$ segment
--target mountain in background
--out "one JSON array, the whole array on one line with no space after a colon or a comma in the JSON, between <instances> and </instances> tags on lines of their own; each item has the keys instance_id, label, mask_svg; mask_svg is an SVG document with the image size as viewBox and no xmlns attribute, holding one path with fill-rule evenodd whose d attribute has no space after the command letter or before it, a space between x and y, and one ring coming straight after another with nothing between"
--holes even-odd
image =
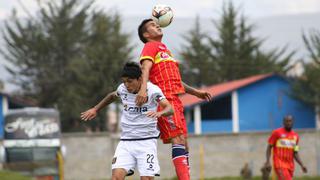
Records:
<instances>
[{"instance_id":1,"label":"mountain in background","mask_svg":"<svg viewBox=\"0 0 320 180\"><path fill-rule=\"evenodd\" d=\"M297 52L295 56L296 59L308 59L306 50L303 43L302 36L302 31L307 32L311 29L316 29L320 30L320 13L315 13L311 14L305 14L291 15L267 17L258 19L252 19L248 18L249 22L255 25L253 35L265 40L263 47L266 49L281 48L288 45L288 50L294 50ZM185 35L195 26L195 17L193 18L175 18L170 26L163 29L164 33L163 41L178 59L179 58L178 53L184 43L183 35ZM122 30L131 34L131 44L135 47L134 51L135 61L139 60L139 54L143 47L143 43L138 39L137 29L140 23L145 18L141 17L123 17ZM211 18L201 18L200 21L201 27L204 32L210 33L211 36L216 36L215 28ZM4 80L6 84L5 91L11 91L15 89L13 85L8 84L9 75L2 66L5 64L3 57L0 55L0 79ZM3 39L1 34L0 45L3 46ZM3 29L3 22L0 22L0 28Z\"/></svg>"}]
</instances>

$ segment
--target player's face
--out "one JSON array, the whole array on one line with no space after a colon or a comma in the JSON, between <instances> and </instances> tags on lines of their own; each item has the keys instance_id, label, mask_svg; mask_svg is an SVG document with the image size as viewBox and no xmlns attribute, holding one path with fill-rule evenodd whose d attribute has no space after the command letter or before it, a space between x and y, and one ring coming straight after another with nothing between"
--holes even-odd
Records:
<instances>
[{"instance_id":1,"label":"player's face","mask_svg":"<svg viewBox=\"0 0 320 180\"><path fill-rule=\"evenodd\" d=\"M141 78L137 79L133 79L126 77L122 77L122 80L124 84L128 91L128 92L136 94L134 93L136 93L140 90L141 84Z\"/></svg>"},{"instance_id":2,"label":"player's face","mask_svg":"<svg viewBox=\"0 0 320 180\"><path fill-rule=\"evenodd\" d=\"M292 129L293 125L293 118L291 116L287 116L289 117L286 117L283 121L284 128L289 131Z\"/></svg>"},{"instance_id":3,"label":"player's face","mask_svg":"<svg viewBox=\"0 0 320 180\"><path fill-rule=\"evenodd\" d=\"M160 38L161 39L163 35L163 33L159 25L154 21L149 21L149 22L145 24L146 29L146 33L145 31L144 36L148 39L156 39Z\"/></svg>"}]
</instances>

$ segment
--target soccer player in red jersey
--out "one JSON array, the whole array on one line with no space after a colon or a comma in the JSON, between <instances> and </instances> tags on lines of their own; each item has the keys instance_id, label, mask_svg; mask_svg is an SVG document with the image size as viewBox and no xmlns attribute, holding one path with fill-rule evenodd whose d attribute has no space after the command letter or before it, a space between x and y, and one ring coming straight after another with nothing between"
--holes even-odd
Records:
<instances>
[{"instance_id":1,"label":"soccer player in red jersey","mask_svg":"<svg viewBox=\"0 0 320 180\"><path fill-rule=\"evenodd\" d=\"M178 96L186 92L202 99L211 100L212 96L207 92L196 89L189 86L182 82L177 60L173 56L166 46L162 41L163 32L157 23L151 19L143 20L138 29L139 38L145 44L141 54L140 61L142 68L142 72L143 82L136 98L136 104L140 106L147 101L146 85L148 80L160 87L167 99L174 108L174 115L169 117L163 118L162 117L158 119L158 126L161 132L160 137L164 143L172 143L172 160L179 180L189 180L190 178L188 162L187 131L186 123L183 112L183 106Z\"/></svg>"},{"instance_id":2,"label":"soccer player in red jersey","mask_svg":"<svg viewBox=\"0 0 320 180\"><path fill-rule=\"evenodd\" d=\"M284 117L283 122L284 127L274 130L269 138L268 143L266 154L266 158L265 168L271 170L270 158L271 154L271 150L273 149L273 165L276 173L279 180L292 180L294 172L294 158L301 167L302 170L305 174L307 171L307 169L302 162L298 153L299 149L298 142L299 144L299 137L297 133L292 130L293 124L293 117L290 115Z\"/></svg>"}]
</instances>

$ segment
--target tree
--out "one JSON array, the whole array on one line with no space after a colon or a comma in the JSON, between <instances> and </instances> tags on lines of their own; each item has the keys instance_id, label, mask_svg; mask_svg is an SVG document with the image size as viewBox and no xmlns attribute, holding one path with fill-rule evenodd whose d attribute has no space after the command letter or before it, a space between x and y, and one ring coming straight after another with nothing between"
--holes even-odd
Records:
<instances>
[{"instance_id":1,"label":"tree","mask_svg":"<svg viewBox=\"0 0 320 180\"><path fill-rule=\"evenodd\" d=\"M217 67L212 65L212 61L210 57L210 49L205 43L206 33L201 32L200 23L199 17L196 17L195 24L195 28L189 31L189 34L184 36L184 38L188 44L183 47L184 51L181 51L180 54L184 62L181 69L184 81L189 84L197 86L200 86L204 84L210 84L215 82L213 78L215 70L211 68Z\"/></svg>"},{"instance_id":2,"label":"tree","mask_svg":"<svg viewBox=\"0 0 320 180\"><path fill-rule=\"evenodd\" d=\"M320 75L320 31L315 30L311 30L309 34L309 35L303 33L302 37L305 45L309 53L310 59L310 61L304 64L304 72L293 85L293 95L303 101L313 106L320 107L320 83L319 79ZM319 111L316 113L320 113Z\"/></svg>"},{"instance_id":3,"label":"tree","mask_svg":"<svg viewBox=\"0 0 320 180\"><path fill-rule=\"evenodd\" d=\"M122 64L130 59L131 47L128 45L129 35L121 32L120 16L116 14L106 14L95 9L92 1L82 4L75 0L62 0L60 1L50 1L43 5L38 4L40 9L36 17L30 16L26 21L19 20L14 14L11 20L6 22L4 36L6 48L1 51L7 61L9 61L15 68L6 67L8 71L12 74L14 81L23 91L24 95L32 97L38 101L40 106L45 107L57 107L61 114L63 130L69 131L75 128L74 126L78 123L80 112L84 110L95 103L118 84L118 75ZM96 124L99 129L104 129L105 123L97 120L92 122L91 125Z\"/></svg>"},{"instance_id":4,"label":"tree","mask_svg":"<svg viewBox=\"0 0 320 180\"><path fill-rule=\"evenodd\" d=\"M188 34L189 38L186 40L189 44L188 48L180 53L185 58L186 63L190 65L190 69L199 69L201 79L203 80L202 85L209 85L213 83L219 83L258 74L275 72L280 73L285 73L287 70L288 64L293 54L293 51L285 56L286 48L278 50L263 51L261 47L264 41L252 35L254 26L247 23L247 19L239 15L239 14L231 3L227 5L224 5L221 19L218 21L213 21L215 27L218 33L218 37L213 37L206 34L200 34L200 28L196 22L196 27ZM193 62L197 62L199 64L194 66ZM202 48L201 52L198 48ZM186 76L190 77L190 73ZM206 78L203 76L209 76Z\"/></svg>"},{"instance_id":5,"label":"tree","mask_svg":"<svg viewBox=\"0 0 320 180\"><path fill-rule=\"evenodd\" d=\"M3 81L0 79L0 92L3 91L5 86L4 85Z\"/></svg>"}]
</instances>

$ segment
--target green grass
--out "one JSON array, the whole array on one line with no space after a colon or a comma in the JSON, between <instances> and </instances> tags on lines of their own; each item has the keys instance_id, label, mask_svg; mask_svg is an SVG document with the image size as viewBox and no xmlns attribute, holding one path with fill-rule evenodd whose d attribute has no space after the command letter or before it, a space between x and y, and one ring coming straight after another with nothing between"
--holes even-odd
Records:
<instances>
[{"instance_id":1,"label":"green grass","mask_svg":"<svg viewBox=\"0 0 320 180\"><path fill-rule=\"evenodd\" d=\"M239 177L224 177L222 178L216 178L204 179L207 180L243 180L243 178ZM294 178L294 180L319 180L320 178L320 177L298 177ZM261 177L253 177L252 180L261 180ZM271 178L269 179L271 180Z\"/></svg>"},{"instance_id":2,"label":"green grass","mask_svg":"<svg viewBox=\"0 0 320 180\"><path fill-rule=\"evenodd\" d=\"M243 180L243 178L239 177L223 177L221 178L207 178L203 180ZM294 180L319 180L320 178L320 177L294 177ZM250 180L261 180L261 177L254 177ZM164 179L167 180L177 180L177 178L173 178L171 179ZM271 180L271 178L269 179Z\"/></svg>"},{"instance_id":3,"label":"green grass","mask_svg":"<svg viewBox=\"0 0 320 180\"><path fill-rule=\"evenodd\" d=\"M19 173L7 171L0 171L0 179L3 180L32 180L32 178L31 177L27 177L19 174Z\"/></svg>"}]
</instances>

